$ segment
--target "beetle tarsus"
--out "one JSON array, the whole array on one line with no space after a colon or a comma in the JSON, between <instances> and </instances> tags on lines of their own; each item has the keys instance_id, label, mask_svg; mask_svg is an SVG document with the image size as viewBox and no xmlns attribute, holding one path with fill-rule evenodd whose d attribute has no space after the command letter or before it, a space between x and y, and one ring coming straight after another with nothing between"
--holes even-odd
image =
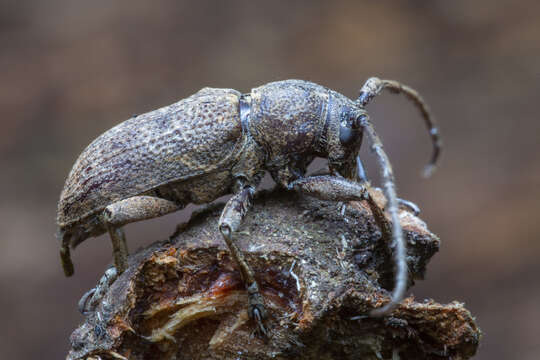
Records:
<instances>
[{"instance_id":1,"label":"beetle tarsus","mask_svg":"<svg viewBox=\"0 0 540 360\"><path fill-rule=\"evenodd\" d=\"M411 201L399 198L397 200L399 205L408 209L416 216L420 214L421 211L418 205Z\"/></svg>"},{"instance_id":2,"label":"beetle tarsus","mask_svg":"<svg viewBox=\"0 0 540 360\"><path fill-rule=\"evenodd\" d=\"M110 286L116 279L118 275L117 271L115 267L111 266L105 272L105 273L98 282L97 286L85 293L80 299L78 304L78 308L82 315L86 315L94 311L97 305L103 302L103 298Z\"/></svg>"},{"instance_id":3,"label":"beetle tarsus","mask_svg":"<svg viewBox=\"0 0 540 360\"><path fill-rule=\"evenodd\" d=\"M86 292L81 298L78 303L78 308L79 312L83 315L87 315L89 312L89 300L91 300L96 291L96 288L92 288L92 289Z\"/></svg>"},{"instance_id":4,"label":"beetle tarsus","mask_svg":"<svg viewBox=\"0 0 540 360\"><path fill-rule=\"evenodd\" d=\"M264 337L268 336L263 320L266 317L261 314L261 308L250 305L250 309L252 309L248 312L250 313L250 318L254 319L257 325L257 329L260 335ZM262 312L264 312L264 308L262 308Z\"/></svg>"},{"instance_id":5,"label":"beetle tarsus","mask_svg":"<svg viewBox=\"0 0 540 360\"><path fill-rule=\"evenodd\" d=\"M260 293L258 286L256 281L248 286L248 316L252 319L257 323L257 327L259 331L263 336L267 336L267 332L264 326L264 322L263 321L267 316L262 295Z\"/></svg>"}]
</instances>

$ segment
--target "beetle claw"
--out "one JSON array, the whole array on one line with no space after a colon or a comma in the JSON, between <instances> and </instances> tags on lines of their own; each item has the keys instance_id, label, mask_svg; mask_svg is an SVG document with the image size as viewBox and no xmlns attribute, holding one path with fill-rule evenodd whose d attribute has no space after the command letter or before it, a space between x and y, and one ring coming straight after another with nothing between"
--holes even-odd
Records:
<instances>
[{"instance_id":1,"label":"beetle claw","mask_svg":"<svg viewBox=\"0 0 540 360\"><path fill-rule=\"evenodd\" d=\"M265 318L265 312L264 308L260 308L255 305L250 305L248 312L250 317L251 318L256 321L257 329L258 333L264 337L268 336L267 335L267 331L264 325L263 319Z\"/></svg>"},{"instance_id":2,"label":"beetle claw","mask_svg":"<svg viewBox=\"0 0 540 360\"><path fill-rule=\"evenodd\" d=\"M408 200L403 200L405 199L398 198L397 200L399 205L408 209L412 211L415 216L417 216L419 215L421 211L418 205Z\"/></svg>"},{"instance_id":3,"label":"beetle claw","mask_svg":"<svg viewBox=\"0 0 540 360\"><path fill-rule=\"evenodd\" d=\"M267 314L264 306L263 299L262 295L258 291L254 292L249 291L251 289L248 289L248 312L249 317L255 321L257 325L258 332L263 336L267 336L267 331L264 325L263 320L266 318Z\"/></svg>"},{"instance_id":4,"label":"beetle claw","mask_svg":"<svg viewBox=\"0 0 540 360\"><path fill-rule=\"evenodd\" d=\"M83 315L85 315L89 312L88 307L88 302L92 297L94 294L97 288L93 288L85 293L80 299L78 303L78 308L79 312Z\"/></svg>"}]
</instances>

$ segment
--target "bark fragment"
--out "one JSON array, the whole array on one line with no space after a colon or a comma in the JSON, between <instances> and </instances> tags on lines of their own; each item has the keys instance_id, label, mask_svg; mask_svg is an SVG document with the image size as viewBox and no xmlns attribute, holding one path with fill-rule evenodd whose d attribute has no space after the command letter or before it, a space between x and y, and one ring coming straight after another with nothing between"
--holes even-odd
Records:
<instances>
[{"instance_id":1,"label":"bark fragment","mask_svg":"<svg viewBox=\"0 0 540 360\"><path fill-rule=\"evenodd\" d=\"M362 202L350 202L343 217L338 204L317 200L287 192L273 191L258 194L236 240L256 273L269 315L266 324L269 334L267 340L256 337L254 323L247 317L247 297L238 272L229 256L217 227L222 205L215 205L194 215L171 240L155 243L130 257L128 270L109 286L106 280L87 303L85 322L71 335L72 348L67 359L379 359L397 356L402 359L467 359L475 354L481 334L469 312L459 302L443 305L431 301L419 303L408 297L388 318L372 318L364 316L372 309L386 303L393 284L391 251L374 221L368 206ZM411 283L424 276L426 264L439 247L439 239L429 231L424 223L405 209L401 209L400 216L408 244L408 261ZM375 200L383 205L384 197L374 190Z\"/></svg>"}]
</instances>

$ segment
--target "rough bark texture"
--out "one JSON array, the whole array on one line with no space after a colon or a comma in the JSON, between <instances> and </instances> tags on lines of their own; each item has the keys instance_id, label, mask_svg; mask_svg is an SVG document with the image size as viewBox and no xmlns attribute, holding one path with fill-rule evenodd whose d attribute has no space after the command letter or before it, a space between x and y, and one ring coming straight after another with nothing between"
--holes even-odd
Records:
<instances>
[{"instance_id":1,"label":"rough bark texture","mask_svg":"<svg viewBox=\"0 0 540 360\"><path fill-rule=\"evenodd\" d=\"M265 323L270 334L265 340L255 335L255 324L247 316L247 297L238 273L216 228L222 205L213 206L192 216L189 222L180 226L178 232L171 240L155 243L131 256L128 270L109 286L105 277L87 303L86 321L71 335L72 348L67 359L391 359L458 359L467 359L475 354L481 334L471 314L459 302L443 305L431 301L419 303L408 297L389 317L373 318L365 316L369 310L384 304L393 285L391 252L365 203L348 203L345 216L341 216L339 204L315 200L292 193L275 191L259 193L236 239L257 274L269 315ZM411 281L422 278L428 261L439 248L439 240L420 219L404 209L399 212L408 243L408 259ZM375 190L375 200L382 204L385 199Z\"/></svg>"}]
</instances>

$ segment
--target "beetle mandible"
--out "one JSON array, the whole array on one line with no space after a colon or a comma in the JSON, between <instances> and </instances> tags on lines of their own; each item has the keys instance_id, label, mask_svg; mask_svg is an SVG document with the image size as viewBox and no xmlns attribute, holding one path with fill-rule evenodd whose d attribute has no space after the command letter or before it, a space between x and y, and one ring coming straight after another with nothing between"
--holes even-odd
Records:
<instances>
[{"instance_id":1,"label":"beetle mandible","mask_svg":"<svg viewBox=\"0 0 540 360\"><path fill-rule=\"evenodd\" d=\"M395 284L389 303L369 313L374 316L387 314L400 302L406 289L408 273L403 235L398 216L398 204L391 165L365 109L372 99L385 89L404 94L420 109L432 139L434 151L427 170L433 169L441 148L438 133L426 104L416 91L397 82L372 77L362 87L356 101L317 84L300 80L288 80L269 83L254 89L247 95L232 89L204 88L195 94L174 104L127 120L101 135L84 150L71 170L60 197L57 220L61 242L61 260L66 277L74 273L69 251L86 239L108 232L113 244L114 264L119 275L127 268L128 251L122 226L132 222L158 217L181 209L190 203L199 204L208 203L226 194L234 194L225 206L219 221L219 229L241 273L248 292L248 313L264 331L262 320L265 316L264 303L252 270L234 241L234 234L239 228L262 176L267 170L277 184L324 200L345 201L369 199L368 185L359 155L364 131L368 137L380 168L390 217L395 267ZM327 158L329 174L306 177L306 168L315 157Z\"/></svg>"}]
</instances>

